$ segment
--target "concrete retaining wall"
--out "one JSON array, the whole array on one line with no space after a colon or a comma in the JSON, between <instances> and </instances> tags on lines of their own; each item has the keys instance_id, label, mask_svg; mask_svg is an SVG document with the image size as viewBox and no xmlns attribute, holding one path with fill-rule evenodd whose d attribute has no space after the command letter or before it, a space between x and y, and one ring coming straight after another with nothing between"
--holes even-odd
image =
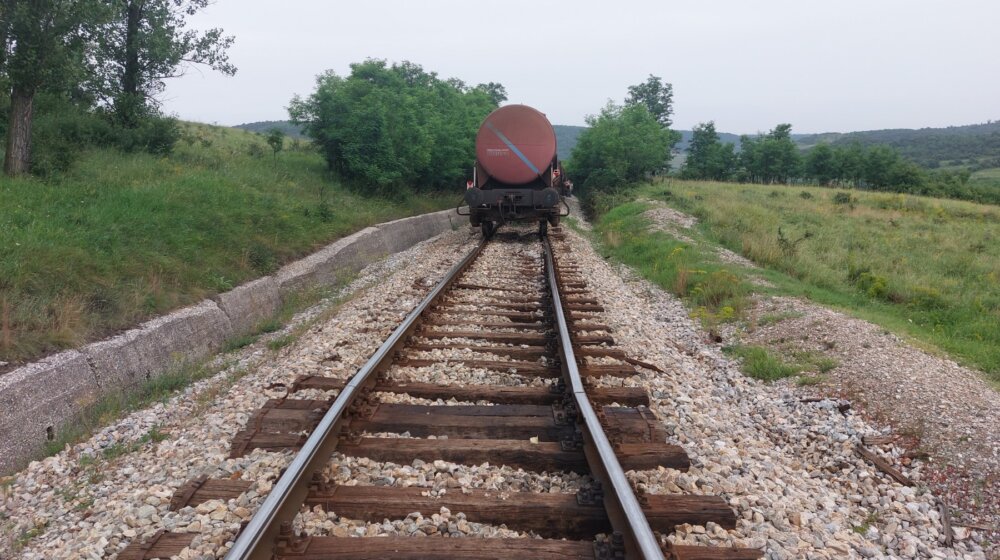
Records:
<instances>
[{"instance_id":1,"label":"concrete retaining wall","mask_svg":"<svg viewBox=\"0 0 1000 560\"><path fill-rule=\"evenodd\" d=\"M43 360L20 368L0 377L0 474L7 474L36 454L79 410L96 402L101 394L92 370L83 353L73 350L54 355Z\"/></svg>"},{"instance_id":2,"label":"concrete retaining wall","mask_svg":"<svg viewBox=\"0 0 1000 560\"><path fill-rule=\"evenodd\" d=\"M0 376L0 475L9 474L40 455L46 441L54 439L87 407L113 392L133 390L144 382L185 364L199 361L220 350L227 340L233 337L254 332L259 324L276 313L285 297L299 290L331 284L355 274L370 262L403 250L466 222L449 210L394 221L367 228L335 242L310 256L285 266L274 275L255 280L216 297L152 320L115 337L55 355Z\"/></svg>"}]
</instances>

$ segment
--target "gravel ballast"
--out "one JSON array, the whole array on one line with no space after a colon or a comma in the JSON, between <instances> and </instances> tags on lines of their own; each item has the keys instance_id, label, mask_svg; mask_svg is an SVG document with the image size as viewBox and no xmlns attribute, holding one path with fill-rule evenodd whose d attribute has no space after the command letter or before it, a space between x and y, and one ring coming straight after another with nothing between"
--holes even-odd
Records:
<instances>
[{"instance_id":1,"label":"gravel ballast","mask_svg":"<svg viewBox=\"0 0 1000 560\"><path fill-rule=\"evenodd\" d=\"M682 526L667 537L671 542L762 547L771 559L870 557L921 558L986 558L973 540L958 541L953 548L943 546L934 496L922 489L910 489L893 482L852 452L862 436L880 432L853 412L841 413L833 400L802 404L792 391L748 380L705 336L679 301L649 284L613 269L579 235L566 233L576 259L588 273L588 285L607 310L599 317L613 328L618 345L632 357L656 366L666 373L644 370L629 379L604 379L602 383L646 387L673 443L683 446L693 461L687 474L665 469L628 473L635 484L646 493L684 492L722 495L740 518L734 532L715 526ZM85 442L44 461L34 463L0 488L0 558L111 558L133 539L147 537L161 529L201 533L180 558L217 558L224 554L239 524L251 516L292 454L255 451L240 459L228 459L230 440L265 401L285 394L280 386L306 374L345 378L353 374L441 275L472 246L476 239L465 229L431 240L365 271L349 289L349 301L319 306L296 320L309 326L296 341L274 353L262 341L225 358L236 363L166 402L127 416ZM430 492L455 492L475 488L508 492L576 492L588 478L558 473L530 473L494 465L463 466L441 461L398 465L335 455L325 473L328 481L340 484L419 486ZM533 535L467 521L460 512L437 511L381 523L361 523L337 517L335 513L314 510L300 514L295 523L313 533L342 536L427 535L529 537ZM228 503L214 501L170 513L167 506L175 488L200 475L256 481L250 492ZM464 383L535 384L545 380L447 365L424 368L394 367L390 376L417 381ZM157 441L140 441L156 427ZM395 395L396 402L424 402ZM104 451L126 447L119 457ZM378 437L406 437L399 434L374 434ZM320 392L295 397L319 398Z\"/></svg>"}]
</instances>

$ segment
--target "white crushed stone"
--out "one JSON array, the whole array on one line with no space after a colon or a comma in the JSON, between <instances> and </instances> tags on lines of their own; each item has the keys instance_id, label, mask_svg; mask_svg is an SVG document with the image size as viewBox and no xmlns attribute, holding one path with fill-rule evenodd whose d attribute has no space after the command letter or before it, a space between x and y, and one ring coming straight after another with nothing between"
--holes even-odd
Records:
<instances>
[{"instance_id":1,"label":"white crushed stone","mask_svg":"<svg viewBox=\"0 0 1000 560\"><path fill-rule=\"evenodd\" d=\"M781 319L762 326L745 327L727 337L748 344L763 345L782 352L807 351L834 358L838 365L820 378L820 384L806 388L794 388L794 381L782 384L803 395L822 394L848 398L869 416L892 427L891 431L902 438L898 445L930 452L929 463L903 461L907 466L920 467L922 483L931 487L952 508L954 525L966 524L994 528L990 535L980 534L1000 546L1000 430L996 427L1000 414L1000 394L984 381L981 374L943 357L932 355L914 347L879 326L797 298L770 297L757 299L751 313L758 319L767 315Z\"/></svg>"}]
</instances>

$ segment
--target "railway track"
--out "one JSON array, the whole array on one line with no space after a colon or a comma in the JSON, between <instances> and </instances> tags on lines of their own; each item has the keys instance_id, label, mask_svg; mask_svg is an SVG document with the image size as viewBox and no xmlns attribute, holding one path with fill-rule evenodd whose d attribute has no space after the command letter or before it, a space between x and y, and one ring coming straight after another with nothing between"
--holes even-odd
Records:
<instances>
[{"instance_id":1,"label":"railway track","mask_svg":"<svg viewBox=\"0 0 1000 560\"><path fill-rule=\"evenodd\" d=\"M267 401L232 442L233 457L258 449L297 452L253 518L241 530L226 559L268 559L487 558L598 559L625 558L695 560L760 558L761 550L669 545L664 536L680 524L735 526L737 516L723 497L696 495L637 495L627 471L663 468L686 470L690 463L682 448L668 444L663 424L649 409L649 397L642 389L597 387L592 381L602 376L627 377L646 366L616 348L611 327L601 324L602 305L588 289L585 272L576 264L558 229L543 240L526 233L502 231L480 245L453 267L351 379L305 375L290 385L284 398ZM360 483L349 466L331 467L332 457L351 457L398 465L500 465L533 473L567 473L573 483L545 491L503 491L487 486L471 489ZM407 536L360 538L309 533L298 516L304 511L320 511L370 524L425 517L441 520ZM202 478L179 487L170 505L175 510L217 499L236 499L251 486L250 481ZM174 556L191 543L197 534L160 532L145 542L131 544L118 558L136 560ZM498 538L464 537L469 523L497 527ZM460 373L451 376L432 373L443 364Z\"/></svg>"}]
</instances>

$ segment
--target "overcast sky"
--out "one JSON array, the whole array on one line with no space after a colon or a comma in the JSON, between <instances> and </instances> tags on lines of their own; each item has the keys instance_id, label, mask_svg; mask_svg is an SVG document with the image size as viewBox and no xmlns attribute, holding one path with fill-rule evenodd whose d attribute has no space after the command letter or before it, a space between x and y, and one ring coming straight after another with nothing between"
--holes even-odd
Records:
<instances>
[{"instance_id":1,"label":"overcast sky","mask_svg":"<svg viewBox=\"0 0 1000 560\"><path fill-rule=\"evenodd\" d=\"M412 61L444 77L457 77L470 84L495 81L506 86L511 102L527 103L545 112L555 124L580 125L610 99L621 101L629 84L641 83L651 72L674 85L676 129L713 119L721 132L752 133L789 121L795 132L843 131L970 124L1000 119L1000 1L996 0L701 0L547 1L543 0L441 1L220 0L190 21L193 28L221 27L237 38L230 55L240 72L233 78L194 68L184 77L170 81L163 97L165 110L185 119L226 125L287 118L286 107L293 94L310 94L317 74L328 69L347 75L350 63L370 57Z\"/></svg>"}]
</instances>

